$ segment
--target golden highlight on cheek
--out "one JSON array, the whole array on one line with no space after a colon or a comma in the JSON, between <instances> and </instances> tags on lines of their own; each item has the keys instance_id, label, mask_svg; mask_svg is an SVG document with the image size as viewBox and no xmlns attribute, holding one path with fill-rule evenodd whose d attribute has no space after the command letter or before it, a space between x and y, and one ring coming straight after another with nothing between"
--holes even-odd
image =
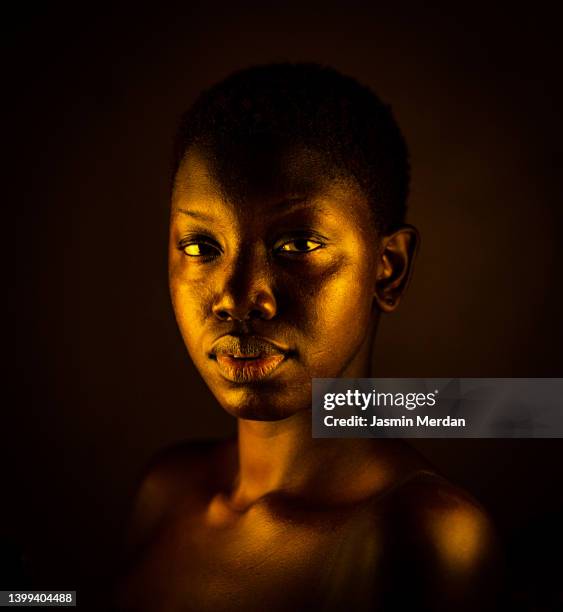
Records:
<instances>
[{"instance_id":1,"label":"golden highlight on cheek","mask_svg":"<svg viewBox=\"0 0 563 612\"><path fill-rule=\"evenodd\" d=\"M215 294L213 290L201 275L196 279L191 278L183 273L173 278L171 285L171 293L174 307L177 317L189 324L190 329L194 330L203 326L204 321L208 318Z\"/></svg>"}]
</instances>

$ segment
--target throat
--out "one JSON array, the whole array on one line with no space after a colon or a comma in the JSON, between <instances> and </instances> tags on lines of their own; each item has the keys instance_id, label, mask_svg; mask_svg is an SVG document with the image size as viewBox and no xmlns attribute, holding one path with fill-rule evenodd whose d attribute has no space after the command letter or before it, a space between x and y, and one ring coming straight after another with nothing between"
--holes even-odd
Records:
<instances>
[{"instance_id":1,"label":"throat","mask_svg":"<svg viewBox=\"0 0 563 612\"><path fill-rule=\"evenodd\" d=\"M268 495L283 494L314 503L347 503L365 497L378 488L390 476L384 452L379 455L375 447L378 441L351 439L318 439L312 437L311 412L307 411L298 413L281 421L272 422L239 420L238 451L236 477L222 502L233 512L244 512ZM381 450L385 451L385 445L381 443Z\"/></svg>"}]
</instances>

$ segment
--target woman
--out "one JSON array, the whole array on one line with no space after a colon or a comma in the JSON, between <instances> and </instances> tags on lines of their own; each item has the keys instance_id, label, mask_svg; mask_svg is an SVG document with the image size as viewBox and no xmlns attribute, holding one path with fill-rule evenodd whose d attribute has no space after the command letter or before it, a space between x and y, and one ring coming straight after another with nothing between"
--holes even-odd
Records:
<instances>
[{"instance_id":1,"label":"woman","mask_svg":"<svg viewBox=\"0 0 563 612\"><path fill-rule=\"evenodd\" d=\"M410 277L418 232L404 223L409 172L406 146L390 111L369 89L329 68L308 64L279 64L248 69L235 74L202 94L184 117L178 137L172 194L169 261L170 290L177 321L192 360L222 407L238 419L238 437L235 441L184 444L162 453L152 463L140 489L130 527L128 566L118 593L122 610L384 610L401 609L460 610L493 609L495 551L493 531L485 514L469 496L436 474L411 448L397 440L311 438L311 380L316 377L370 377L373 342L379 317L396 309Z\"/></svg>"}]
</instances>

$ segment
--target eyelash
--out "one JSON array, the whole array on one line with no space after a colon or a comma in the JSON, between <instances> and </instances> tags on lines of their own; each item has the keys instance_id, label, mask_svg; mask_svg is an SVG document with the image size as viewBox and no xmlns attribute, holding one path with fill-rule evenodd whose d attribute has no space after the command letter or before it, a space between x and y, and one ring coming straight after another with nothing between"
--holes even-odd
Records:
<instances>
[{"instance_id":1,"label":"eyelash","mask_svg":"<svg viewBox=\"0 0 563 612\"><path fill-rule=\"evenodd\" d=\"M212 261L222 253L222 250L216 242L205 236L196 235L194 236L189 236L182 239L178 244L178 249L187 257L197 259L202 262ZM194 246L197 245L205 245L217 252L214 254L202 255L198 255L186 253L186 249L190 246Z\"/></svg>"},{"instance_id":2,"label":"eyelash","mask_svg":"<svg viewBox=\"0 0 563 612\"><path fill-rule=\"evenodd\" d=\"M295 237L289 240L285 241L277 247L275 248L275 252L279 253L283 253L285 255L295 256L298 255L306 255L326 246L326 244L316 237L312 236L307 236L303 236ZM317 246L309 250L303 251L298 250L292 251L287 250L282 252L283 247L301 241L309 243L313 243Z\"/></svg>"},{"instance_id":3,"label":"eyelash","mask_svg":"<svg viewBox=\"0 0 563 612\"><path fill-rule=\"evenodd\" d=\"M178 244L178 249L187 257L196 259L204 263L215 259L223 252L217 243L205 236L190 236L182 239ZM282 255L291 257L307 255L325 247L326 243L318 236L310 234L303 234L284 241L274 248L274 252ZM314 248L305 251L297 250L292 251L288 250L281 250L286 246L299 241L303 241L316 244ZM190 246L195 246L197 245L206 245L215 251L215 253L206 255L190 254L185 251Z\"/></svg>"}]
</instances>

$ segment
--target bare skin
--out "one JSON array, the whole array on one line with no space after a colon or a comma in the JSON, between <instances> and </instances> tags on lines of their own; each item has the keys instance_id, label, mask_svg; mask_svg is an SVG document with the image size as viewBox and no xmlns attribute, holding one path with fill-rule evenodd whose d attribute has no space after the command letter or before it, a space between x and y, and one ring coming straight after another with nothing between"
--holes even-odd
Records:
<instances>
[{"instance_id":1,"label":"bare skin","mask_svg":"<svg viewBox=\"0 0 563 612\"><path fill-rule=\"evenodd\" d=\"M193 361L221 405L238 419L238 437L234 441L182 445L161 454L151 465L139 491L129 531L126 570L119 586L119 609L170 612L182 610L401 610L405 605L417 610L492 610L496 552L493 531L485 513L472 498L436 474L411 448L397 440L313 439L311 433L310 395L312 377L365 377L370 375L372 346L379 315L395 310L408 282L417 239L416 230L407 226L386 237L375 232L368 203L353 182L324 175L315 156L303 150L267 151L260 159L260 182L252 181L252 164L240 166L248 187L245 199L229 197L202 152L190 150L178 174L172 205L170 240L170 288L177 321Z\"/></svg>"}]
</instances>

